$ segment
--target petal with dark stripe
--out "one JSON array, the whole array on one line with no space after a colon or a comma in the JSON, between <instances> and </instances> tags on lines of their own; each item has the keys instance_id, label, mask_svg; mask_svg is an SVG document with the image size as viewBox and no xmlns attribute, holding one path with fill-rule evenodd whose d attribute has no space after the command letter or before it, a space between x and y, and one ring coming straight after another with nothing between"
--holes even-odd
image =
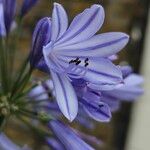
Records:
<instances>
[{"instance_id":1,"label":"petal with dark stripe","mask_svg":"<svg viewBox=\"0 0 150 150\"><path fill-rule=\"evenodd\" d=\"M127 42L128 44L129 37L127 34L119 32L108 32L110 33L105 33L93 36L93 37L85 41L81 42L80 42L76 44L65 46L56 46L55 48L58 53L67 56L84 57L107 57L117 53L126 46Z\"/></svg>"},{"instance_id":2,"label":"petal with dark stripe","mask_svg":"<svg viewBox=\"0 0 150 150\"><path fill-rule=\"evenodd\" d=\"M74 150L94 150L91 146L84 142L72 129L62 123L58 121L51 121L49 124L49 126L52 130L53 132L56 136L61 142L65 147L66 150L71 150L69 149Z\"/></svg>"},{"instance_id":3,"label":"petal with dark stripe","mask_svg":"<svg viewBox=\"0 0 150 150\"><path fill-rule=\"evenodd\" d=\"M83 108L90 117L97 121L103 122L107 122L110 121L111 117L111 112L109 106L105 103L99 101L98 103L97 103L91 99L91 101L87 100L89 101L82 99L80 101L82 104Z\"/></svg>"},{"instance_id":4,"label":"petal with dark stripe","mask_svg":"<svg viewBox=\"0 0 150 150\"><path fill-rule=\"evenodd\" d=\"M80 14L75 17L67 31L56 44L66 45L71 44L77 43L85 40L93 36L101 27L104 21L104 11L102 6L100 5L93 5L91 8L87 9L84 10L83 13Z\"/></svg>"},{"instance_id":5,"label":"petal with dark stripe","mask_svg":"<svg viewBox=\"0 0 150 150\"><path fill-rule=\"evenodd\" d=\"M62 36L67 29L68 27L68 18L66 13L64 9L60 4L56 3L54 3L54 6L52 16L52 39L50 40L55 41L58 39L58 38Z\"/></svg>"},{"instance_id":6,"label":"petal with dark stripe","mask_svg":"<svg viewBox=\"0 0 150 150\"><path fill-rule=\"evenodd\" d=\"M51 73L53 81L56 97L57 102L59 107L61 111L65 116L67 118L71 121L76 117L78 110L78 103L76 94L71 84L65 75L61 74L58 74L52 71L51 72Z\"/></svg>"}]
</instances>

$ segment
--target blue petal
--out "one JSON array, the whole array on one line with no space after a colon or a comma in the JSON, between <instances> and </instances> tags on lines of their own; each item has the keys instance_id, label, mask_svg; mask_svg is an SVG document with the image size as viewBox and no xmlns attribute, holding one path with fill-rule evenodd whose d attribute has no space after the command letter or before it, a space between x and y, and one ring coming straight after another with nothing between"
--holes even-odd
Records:
<instances>
[{"instance_id":1,"label":"blue petal","mask_svg":"<svg viewBox=\"0 0 150 150\"><path fill-rule=\"evenodd\" d=\"M66 46L59 45L55 47L57 53L67 56L84 57L107 57L117 53L118 52L125 47L126 44L128 43L129 37L127 34L119 32L111 32L109 33L105 33L93 36L93 37L87 40L80 42L79 43Z\"/></svg>"},{"instance_id":2,"label":"blue petal","mask_svg":"<svg viewBox=\"0 0 150 150\"><path fill-rule=\"evenodd\" d=\"M132 66L120 66L121 72L122 70L123 78L125 78L133 72L132 68L130 67Z\"/></svg>"},{"instance_id":3,"label":"blue petal","mask_svg":"<svg viewBox=\"0 0 150 150\"><path fill-rule=\"evenodd\" d=\"M0 0L0 37L3 36L7 35L6 34L6 32L4 20L4 11L2 2Z\"/></svg>"},{"instance_id":4,"label":"blue petal","mask_svg":"<svg viewBox=\"0 0 150 150\"><path fill-rule=\"evenodd\" d=\"M54 6L52 16L52 41L55 41L64 34L68 27L68 18L66 13L64 9L60 4L56 3L54 3Z\"/></svg>"},{"instance_id":5,"label":"blue petal","mask_svg":"<svg viewBox=\"0 0 150 150\"><path fill-rule=\"evenodd\" d=\"M47 138L46 140L48 144L52 149L57 150L65 150L64 146L57 140L53 138Z\"/></svg>"},{"instance_id":6,"label":"blue petal","mask_svg":"<svg viewBox=\"0 0 150 150\"><path fill-rule=\"evenodd\" d=\"M22 18L24 16L28 13L28 12L38 1L39 0L24 0L23 3L20 14Z\"/></svg>"},{"instance_id":7,"label":"blue petal","mask_svg":"<svg viewBox=\"0 0 150 150\"><path fill-rule=\"evenodd\" d=\"M65 116L67 118L71 121L76 117L78 110L78 102L76 94L71 84L67 78L67 77L62 74L58 74L52 71L51 72L52 77L54 85L54 86L56 97L57 102L60 109Z\"/></svg>"},{"instance_id":8,"label":"blue petal","mask_svg":"<svg viewBox=\"0 0 150 150\"><path fill-rule=\"evenodd\" d=\"M50 18L46 17L41 19L40 19L37 24L34 31L32 41L32 49L30 53L30 63L32 67L36 67L40 61L42 58L43 60L43 54L42 49L43 51L43 46L47 45L49 42L51 38L51 22Z\"/></svg>"},{"instance_id":9,"label":"blue petal","mask_svg":"<svg viewBox=\"0 0 150 150\"><path fill-rule=\"evenodd\" d=\"M93 36L101 27L104 21L104 11L101 5L94 5L90 8L85 10L84 12L80 14L75 17L67 31L60 39L56 44L66 45L80 42L85 40Z\"/></svg>"},{"instance_id":10,"label":"blue petal","mask_svg":"<svg viewBox=\"0 0 150 150\"><path fill-rule=\"evenodd\" d=\"M3 1L4 11L5 25L7 33L8 34L11 29L13 21L15 17L16 9L16 0L1 0Z\"/></svg>"},{"instance_id":11,"label":"blue petal","mask_svg":"<svg viewBox=\"0 0 150 150\"><path fill-rule=\"evenodd\" d=\"M109 106L111 111L113 112L118 110L120 107L121 102L117 99L116 98L106 94L105 95L102 91L101 96L101 100L105 103L109 105L107 106Z\"/></svg>"},{"instance_id":12,"label":"blue petal","mask_svg":"<svg viewBox=\"0 0 150 150\"><path fill-rule=\"evenodd\" d=\"M105 91L105 95L106 94L115 98L119 100L131 100L135 99L139 96L143 94L143 88L139 85L143 83L143 78L141 76L134 74L132 74L130 75L126 78L125 77L124 84L125 85L118 87L120 88L116 88L113 90L109 91Z\"/></svg>"},{"instance_id":13,"label":"blue petal","mask_svg":"<svg viewBox=\"0 0 150 150\"><path fill-rule=\"evenodd\" d=\"M93 148L86 143L76 135L74 131L70 128L66 126L62 123L57 121L51 121L49 124L49 126L52 130L53 132L62 143L65 146L66 150L71 150L69 149L74 150L94 150Z\"/></svg>"},{"instance_id":14,"label":"blue petal","mask_svg":"<svg viewBox=\"0 0 150 150\"><path fill-rule=\"evenodd\" d=\"M25 149L18 146L14 143L3 133L1 133L0 136L0 149L3 150L22 150Z\"/></svg>"},{"instance_id":15,"label":"blue petal","mask_svg":"<svg viewBox=\"0 0 150 150\"><path fill-rule=\"evenodd\" d=\"M93 99L89 99L92 101L87 100L89 101L82 99L79 101L83 104L83 108L90 117L97 121L104 122L109 122L111 118L111 114L109 106L107 104L100 101L97 103L93 101L91 100Z\"/></svg>"}]
</instances>

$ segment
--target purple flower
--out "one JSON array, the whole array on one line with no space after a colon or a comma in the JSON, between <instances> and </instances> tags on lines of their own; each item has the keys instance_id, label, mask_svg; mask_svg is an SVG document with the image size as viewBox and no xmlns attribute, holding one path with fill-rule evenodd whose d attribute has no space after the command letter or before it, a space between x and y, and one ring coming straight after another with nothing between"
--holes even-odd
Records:
<instances>
[{"instance_id":1,"label":"purple flower","mask_svg":"<svg viewBox=\"0 0 150 150\"><path fill-rule=\"evenodd\" d=\"M86 143L79 137L77 135L71 128L58 121L50 121L49 124L50 129L51 129L54 134L64 146L66 150L71 150L69 149L76 150L93 150L93 148Z\"/></svg>"},{"instance_id":2,"label":"purple flower","mask_svg":"<svg viewBox=\"0 0 150 150\"><path fill-rule=\"evenodd\" d=\"M87 9L80 14L76 16L68 28L68 18L66 13L64 9L60 4L54 3L54 7L52 15L52 24L51 41L43 49L44 60L50 71L52 79L53 79L56 96L57 101L61 111L68 119L72 121L76 117L78 110L78 103L76 94L70 82L71 78L77 79L82 78L88 82L99 84L115 85L123 81L122 74L119 68L112 64L111 60L108 59L108 57L118 52L127 44L128 40L128 35L119 32L115 32L107 33L96 35L95 34L101 27L103 23L104 19L104 12L103 8L99 5L94 5L90 8Z\"/></svg>"},{"instance_id":3,"label":"purple flower","mask_svg":"<svg viewBox=\"0 0 150 150\"><path fill-rule=\"evenodd\" d=\"M2 37L6 35L6 31L4 17L4 10L2 0L0 0L0 37Z\"/></svg>"},{"instance_id":4,"label":"purple flower","mask_svg":"<svg viewBox=\"0 0 150 150\"><path fill-rule=\"evenodd\" d=\"M4 133L0 133L0 149L3 150L32 150L30 149L26 146L22 147L22 148L12 142Z\"/></svg>"},{"instance_id":5,"label":"purple flower","mask_svg":"<svg viewBox=\"0 0 150 150\"><path fill-rule=\"evenodd\" d=\"M38 1L39 0L24 0L23 3L20 14L21 17L25 16L28 12Z\"/></svg>"},{"instance_id":6,"label":"purple flower","mask_svg":"<svg viewBox=\"0 0 150 150\"><path fill-rule=\"evenodd\" d=\"M42 62L43 56L42 52L43 46L47 45L49 43L51 36L51 23L50 18L46 17L42 19L37 23L37 24L34 31L32 41L32 49L30 55L30 63L32 67L36 67L40 68L40 66Z\"/></svg>"},{"instance_id":7,"label":"purple flower","mask_svg":"<svg viewBox=\"0 0 150 150\"><path fill-rule=\"evenodd\" d=\"M9 33L13 24L14 19L16 11L16 0L1 0L1 1L3 4L4 14L4 18L5 26L7 34Z\"/></svg>"}]
</instances>

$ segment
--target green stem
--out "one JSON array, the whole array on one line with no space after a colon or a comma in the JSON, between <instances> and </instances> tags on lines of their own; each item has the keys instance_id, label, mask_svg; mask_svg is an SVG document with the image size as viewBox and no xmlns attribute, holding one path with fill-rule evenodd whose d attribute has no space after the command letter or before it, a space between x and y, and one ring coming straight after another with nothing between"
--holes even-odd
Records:
<instances>
[{"instance_id":1,"label":"green stem","mask_svg":"<svg viewBox=\"0 0 150 150\"><path fill-rule=\"evenodd\" d=\"M53 134L50 132L48 132L44 130L34 126L28 121L27 120L22 118L21 116L17 116L19 120L20 120L30 128L33 130L31 131L33 131L39 135L41 136L39 137L45 138L46 136L50 136Z\"/></svg>"}]
</instances>

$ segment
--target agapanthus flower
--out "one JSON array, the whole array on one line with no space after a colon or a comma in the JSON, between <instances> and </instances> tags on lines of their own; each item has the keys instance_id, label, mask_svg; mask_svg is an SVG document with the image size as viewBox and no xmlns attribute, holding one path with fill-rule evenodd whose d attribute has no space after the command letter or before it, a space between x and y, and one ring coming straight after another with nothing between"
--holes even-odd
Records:
<instances>
[{"instance_id":1,"label":"agapanthus flower","mask_svg":"<svg viewBox=\"0 0 150 150\"><path fill-rule=\"evenodd\" d=\"M66 150L71 150L69 149L76 150L78 149L83 150L93 150L93 148L82 140L71 128L59 121L55 121L57 120L53 121L50 121L48 127L49 125L49 127L52 131L53 133L60 141L64 146Z\"/></svg>"},{"instance_id":2,"label":"agapanthus flower","mask_svg":"<svg viewBox=\"0 0 150 150\"><path fill-rule=\"evenodd\" d=\"M22 147L22 148L11 141L4 133L0 133L0 149L3 150L32 150L26 146Z\"/></svg>"},{"instance_id":3,"label":"agapanthus flower","mask_svg":"<svg viewBox=\"0 0 150 150\"><path fill-rule=\"evenodd\" d=\"M21 17L25 16L29 11L38 1L39 0L24 0L22 6L20 14Z\"/></svg>"},{"instance_id":4,"label":"agapanthus flower","mask_svg":"<svg viewBox=\"0 0 150 150\"><path fill-rule=\"evenodd\" d=\"M8 34L9 33L11 29L13 24L16 11L16 0L2 0L0 1L3 5L4 14L4 18L6 33Z\"/></svg>"},{"instance_id":5,"label":"agapanthus flower","mask_svg":"<svg viewBox=\"0 0 150 150\"><path fill-rule=\"evenodd\" d=\"M51 39L49 43L43 48L44 61L42 61L43 68L46 68L43 66L48 66L51 76L53 80L55 89L56 97L57 102L62 112L68 119L72 121L76 117L78 110L78 102L76 94L70 82L71 78L75 79L82 78L88 82L101 85L114 85L118 84L123 81L122 74L119 68L112 64L111 60L107 58L113 55L120 51L128 42L128 35L120 32L113 32L95 35L95 34L101 27L103 23L104 19L104 11L101 5L94 5L84 11L80 14L75 17L68 28L68 18L66 13L64 9L60 4L54 3L54 7L51 20L52 27L51 32Z\"/></svg>"}]
</instances>

